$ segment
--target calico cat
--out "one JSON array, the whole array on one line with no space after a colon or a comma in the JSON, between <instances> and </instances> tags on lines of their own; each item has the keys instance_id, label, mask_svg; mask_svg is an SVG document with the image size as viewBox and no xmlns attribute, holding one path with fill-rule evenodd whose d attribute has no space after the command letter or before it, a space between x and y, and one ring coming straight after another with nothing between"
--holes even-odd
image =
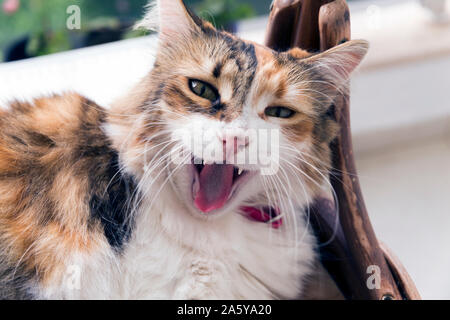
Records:
<instances>
[{"instance_id":1,"label":"calico cat","mask_svg":"<svg viewBox=\"0 0 450 320\"><path fill-rule=\"evenodd\" d=\"M334 99L347 84L349 75L364 57L368 46L365 41L349 41L324 53L312 54L296 48L287 52L277 52L218 30L196 16L179 0L161 0L152 6L139 26L149 29L159 26L159 44L153 69L131 92L108 108L103 108L88 99L74 93L36 99L33 103L13 102L0 112L0 298L7 299L250 299L302 298L305 283L316 261L316 241L308 226L306 207L315 194L328 188L327 178L330 161L329 143L336 136L337 126L328 111ZM270 155L272 171L264 171L263 163L235 160L250 150ZM249 132L273 132L276 140L265 140ZM275 141L277 149L262 146L268 141ZM203 152L209 147L223 152Z\"/></svg>"}]
</instances>

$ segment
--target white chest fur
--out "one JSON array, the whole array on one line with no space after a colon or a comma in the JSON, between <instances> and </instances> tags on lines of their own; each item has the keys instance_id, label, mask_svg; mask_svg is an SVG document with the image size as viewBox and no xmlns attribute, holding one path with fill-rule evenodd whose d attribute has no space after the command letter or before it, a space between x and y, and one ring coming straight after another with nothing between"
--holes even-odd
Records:
<instances>
[{"instance_id":1,"label":"white chest fur","mask_svg":"<svg viewBox=\"0 0 450 320\"><path fill-rule=\"evenodd\" d=\"M274 229L268 224L249 220L238 213L230 213L216 220L200 220L183 211L182 207L168 201L160 201L161 205L155 205L152 212L142 212L138 214L132 237L120 256L108 249L89 255L77 255L67 259L69 266L78 266L80 271L70 275L81 276L73 282L64 279L60 284L44 288L40 292L42 298L65 299L251 299L298 298L302 291L305 277L310 274L315 257L315 239L300 218L297 222L297 241L290 240L286 236L287 227L283 225L280 229Z\"/></svg>"},{"instance_id":2,"label":"white chest fur","mask_svg":"<svg viewBox=\"0 0 450 320\"><path fill-rule=\"evenodd\" d=\"M118 298L155 299L252 299L293 298L298 297L302 289L304 277L309 274L314 258L314 239L300 218L297 227L297 242L290 240L285 236L286 228L274 229L268 224L249 220L237 213L232 213L213 221L205 221L197 219L182 211L183 207L167 206L156 208L154 212L144 215L137 221L135 233L126 249L121 262L123 268L116 281L122 284Z\"/></svg>"}]
</instances>

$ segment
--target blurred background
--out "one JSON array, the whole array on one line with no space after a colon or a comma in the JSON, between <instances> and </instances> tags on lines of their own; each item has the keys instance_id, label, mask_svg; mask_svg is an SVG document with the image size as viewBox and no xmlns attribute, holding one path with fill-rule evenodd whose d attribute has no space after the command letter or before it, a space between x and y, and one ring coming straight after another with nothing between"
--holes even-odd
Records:
<instances>
[{"instance_id":1,"label":"blurred background","mask_svg":"<svg viewBox=\"0 0 450 320\"><path fill-rule=\"evenodd\" d=\"M366 204L377 234L398 256L412 276L424 299L450 299L450 67L450 0L348 0L351 14L352 37L367 39L371 44L370 52L352 81L351 104L352 127L356 160ZM0 0L0 79L0 104L5 106L13 97L25 100L41 95L69 90L80 92L106 107L148 73L152 66L156 37L132 30L131 26L142 14L146 0ZM186 0L192 9L206 19L247 39L263 43L271 0ZM81 29L71 30L67 27L67 8L72 5L79 5L81 17Z\"/></svg>"},{"instance_id":2,"label":"blurred background","mask_svg":"<svg viewBox=\"0 0 450 320\"><path fill-rule=\"evenodd\" d=\"M3 3L0 12L0 48L2 52L0 60L5 61L11 61L94 45L121 40L142 35L142 32L133 32L131 27L142 15L144 6L148 3L148 0L1 0ZM186 3L217 26L232 31L236 31L237 21L259 15L267 14L271 0L249 0L245 1L233 0L187 0ZM66 29L66 9L75 3L83 14L82 18L83 28L77 31Z\"/></svg>"}]
</instances>

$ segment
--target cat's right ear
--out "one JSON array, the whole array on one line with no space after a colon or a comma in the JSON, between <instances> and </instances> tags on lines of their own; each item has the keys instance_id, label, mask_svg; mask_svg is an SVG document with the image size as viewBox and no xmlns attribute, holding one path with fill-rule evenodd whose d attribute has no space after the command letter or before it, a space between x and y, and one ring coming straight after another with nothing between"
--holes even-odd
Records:
<instances>
[{"instance_id":1,"label":"cat's right ear","mask_svg":"<svg viewBox=\"0 0 450 320\"><path fill-rule=\"evenodd\" d=\"M160 38L163 42L168 41L181 40L194 31L198 31L201 24L201 20L187 8L182 0L158 0L149 2L147 12L144 18L134 27L137 28L155 31L159 31Z\"/></svg>"}]
</instances>

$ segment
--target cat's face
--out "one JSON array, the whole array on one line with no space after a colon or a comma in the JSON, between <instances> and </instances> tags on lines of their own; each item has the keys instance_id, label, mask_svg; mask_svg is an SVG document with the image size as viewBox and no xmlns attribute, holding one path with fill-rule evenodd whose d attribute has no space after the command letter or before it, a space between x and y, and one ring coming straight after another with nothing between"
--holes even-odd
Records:
<instances>
[{"instance_id":1,"label":"cat's face","mask_svg":"<svg viewBox=\"0 0 450 320\"><path fill-rule=\"evenodd\" d=\"M304 202L326 181L329 162L329 143L336 135L336 125L327 112L339 90L343 88L351 71L359 64L367 49L367 44L361 41L349 42L328 52L313 56L299 49L278 53L263 46L239 39L227 33L218 31L188 12L180 0L160 0L159 5L160 29L160 44L154 69L149 80L151 90L140 109L150 115L140 131L142 154L151 149L149 160L144 160L145 171L163 172L164 182L168 182L181 200L194 214L216 216L252 202L264 201L272 206L279 207L289 198L296 197ZM156 165L164 170L151 169Z\"/></svg>"}]
</instances>

